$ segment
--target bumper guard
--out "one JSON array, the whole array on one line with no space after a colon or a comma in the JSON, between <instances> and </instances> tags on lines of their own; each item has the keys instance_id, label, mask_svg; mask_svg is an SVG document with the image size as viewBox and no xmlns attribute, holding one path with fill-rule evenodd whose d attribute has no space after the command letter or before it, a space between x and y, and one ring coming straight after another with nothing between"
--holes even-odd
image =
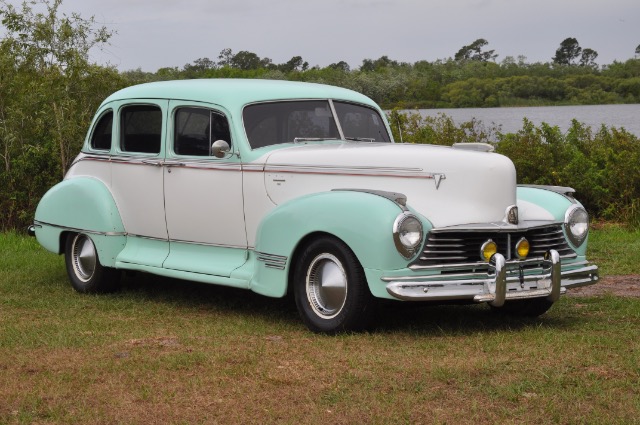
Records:
<instances>
[{"instance_id":1,"label":"bumper guard","mask_svg":"<svg viewBox=\"0 0 640 425\"><path fill-rule=\"evenodd\" d=\"M578 268L574 268L562 271L560 255L554 250L550 250L543 256L541 273L532 274L514 273L509 273L509 265L502 254L495 254L492 260L491 269L485 278L477 278L455 279L455 276L437 275L413 277L387 277L382 279L388 283L386 287L388 293L395 298L408 301L445 300L461 300L468 299L478 302L487 302L493 306L500 307L508 300L524 299L544 297L553 302L557 301L561 294L565 293L567 288L595 284L599 279L597 266L586 262L580 263Z\"/></svg>"}]
</instances>

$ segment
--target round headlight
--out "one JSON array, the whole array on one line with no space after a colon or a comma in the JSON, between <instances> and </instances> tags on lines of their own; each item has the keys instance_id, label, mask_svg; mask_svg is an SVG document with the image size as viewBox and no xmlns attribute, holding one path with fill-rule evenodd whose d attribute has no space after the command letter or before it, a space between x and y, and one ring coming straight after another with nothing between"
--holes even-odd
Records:
<instances>
[{"instance_id":1,"label":"round headlight","mask_svg":"<svg viewBox=\"0 0 640 425\"><path fill-rule=\"evenodd\" d=\"M397 217L394 223L393 232L394 241L397 249L405 258L412 258L421 244L423 239L423 228L419 218L408 212L404 212Z\"/></svg>"},{"instance_id":2,"label":"round headlight","mask_svg":"<svg viewBox=\"0 0 640 425\"><path fill-rule=\"evenodd\" d=\"M577 247L581 245L586 239L588 232L588 214L585 209L577 205L572 205L567 211L565 215L565 221L564 225L567 236L572 244Z\"/></svg>"},{"instance_id":3,"label":"round headlight","mask_svg":"<svg viewBox=\"0 0 640 425\"><path fill-rule=\"evenodd\" d=\"M487 241L483 243L480 249L480 256L484 261L489 262L490 261L492 256L497 253L498 249L497 245L492 239L488 239Z\"/></svg>"},{"instance_id":4,"label":"round headlight","mask_svg":"<svg viewBox=\"0 0 640 425\"><path fill-rule=\"evenodd\" d=\"M530 244L526 238L522 237L516 244L515 250L517 258L521 260L526 259L529 253L530 248Z\"/></svg>"}]
</instances>

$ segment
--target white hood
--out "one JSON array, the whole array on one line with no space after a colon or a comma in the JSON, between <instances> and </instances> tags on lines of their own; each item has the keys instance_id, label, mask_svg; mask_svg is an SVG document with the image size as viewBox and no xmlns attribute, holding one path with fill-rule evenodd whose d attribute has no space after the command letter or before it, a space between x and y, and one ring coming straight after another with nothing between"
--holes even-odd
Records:
<instances>
[{"instance_id":1,"label":"white hood","mask_svg":"<svg viewBox=\"0 0 640 425\"><path fill-rule=\"evenodd\" d=\"M431 145L344 142L335 144L307 144L274 151L266 158L265 171L265 184L268 195L274 203L278 204L304 194L339 189L369 189L403 193L407 198L407 204L425 216L436 227L462 224L496 222L504 218L507 207L516 204L516 173L513 163L506 157L492 153L470 151Z\"/></svg>"}]
</instances>

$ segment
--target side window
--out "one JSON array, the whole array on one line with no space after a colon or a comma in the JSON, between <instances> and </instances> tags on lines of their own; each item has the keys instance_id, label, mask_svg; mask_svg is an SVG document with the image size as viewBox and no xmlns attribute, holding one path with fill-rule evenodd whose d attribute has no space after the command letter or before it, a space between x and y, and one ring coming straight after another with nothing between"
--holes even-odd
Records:
<instances>
[{"instance_id":1,"label":"side window","mask_svg":"<svg viewBox=\"0 0 640 425\"><path fill-rule=\"evenodd\" d=\"M216 112L200 108L181 108L176 111L175 118L174 151L177 155L204 156L211 156L211 144L217 140L225 140L231 147L231 141L229 127L227 119L222 115Z\"/></svg>"},{"instance_id":2,"label":"side window","mask_svg":"<svg viewBox=\"0 0 640 425\"><path fill-rule=\"evenodd\" d=\"M97 150L105 150L107 151L111 149L112 135L113 111L109 111L102 115L99 119L93 130L90 143L91 148Z\"/></svg>"},{"instance_id":3,"label":"side window","mask_svg":"<svg viewBox=\"0 0 640 425\"><path fill-rule=\"evenodd\" d=\"M156 154L160 153L162 128L162 112L159 107L152 105L133 105L122 108L121 115L121 149L126 152L145 153L149 153Z\"/></svg>"}]
</instances>

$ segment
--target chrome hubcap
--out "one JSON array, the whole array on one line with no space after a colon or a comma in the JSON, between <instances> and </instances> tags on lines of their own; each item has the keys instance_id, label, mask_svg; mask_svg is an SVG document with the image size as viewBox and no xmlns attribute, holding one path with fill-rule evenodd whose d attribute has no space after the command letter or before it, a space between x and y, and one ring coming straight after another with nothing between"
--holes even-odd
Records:
<instances>
[{"instance_id":1,"label":"chrome hubcap","mask_svg":"<svg viewBox=\"0 0 640 425\"><path fill-rule=\"evenodd\" d=\"M90 239L85 235L78 235L74 238L72 253L72 258L73 268L76 275L81 281L86 282L91 279L95 271L97 257L95 247Z\"/></svg>"},{"instance_id":2,"label":"chrome hubcap","mask_svg":"<svg viewBox=\"0 0 640 425\"><path fill-rule=\"evenodd\" d=\"M312 308L317 315L325 319L330 319L338 315L344 306L347 295L347 277L344 269L340 261L334 256L328 253L324 253L315 257L309 267L306 279L306 290L308 299Z\"/></svg>"}]
</instances>

